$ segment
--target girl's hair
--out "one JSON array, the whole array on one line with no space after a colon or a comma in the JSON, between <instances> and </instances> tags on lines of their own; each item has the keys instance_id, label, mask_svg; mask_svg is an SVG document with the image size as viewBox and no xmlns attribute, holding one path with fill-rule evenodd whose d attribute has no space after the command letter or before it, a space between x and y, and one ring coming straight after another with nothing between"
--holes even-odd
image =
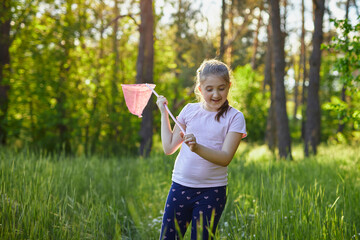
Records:
<instances>
[{"instance_id":1,"label":"girl's hair","mask_svg":"<svg viewBox=\"0 0 360 240\"><path fill-rule=\"evenodd\" d=\"M200 83L206 80L207 77L211 75L215 75L219 77L229 84L230 84L231 71L229 67L224 63L220 61L215 59L210 59L212 60L207 60L203 61L203 62L197 70L196 84L195 89L194 91L199 101L203 101L201 94L199 90ZM215 118L218 122L222 116L229 110L229 103L227 99L222 106L218 109L218 112L215 117Z\"/></svg>"}]
</instances>

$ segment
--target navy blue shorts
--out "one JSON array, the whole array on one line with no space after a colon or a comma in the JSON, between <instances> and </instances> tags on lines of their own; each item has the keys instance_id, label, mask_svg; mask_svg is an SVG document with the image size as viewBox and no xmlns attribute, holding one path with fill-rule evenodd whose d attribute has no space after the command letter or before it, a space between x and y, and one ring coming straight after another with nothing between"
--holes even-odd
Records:
<instances>
[{"instance_id":1,"label":"navy blue shorts","mask_svg":"<svg viewBox=\"0 0 360 240\"><path fill-rule=\"evenodd\" d=\"M165 240L179 239L179 236L183 237L187 229L188 225L192 222L191 227L191 239L196 239L200 238L205 240L212 239L226 203L226 186L205 188L192 188L183 186L174 182L173 182L170 189L165 206L162 224L160 239Z\"/></svg>"}]
</instances>

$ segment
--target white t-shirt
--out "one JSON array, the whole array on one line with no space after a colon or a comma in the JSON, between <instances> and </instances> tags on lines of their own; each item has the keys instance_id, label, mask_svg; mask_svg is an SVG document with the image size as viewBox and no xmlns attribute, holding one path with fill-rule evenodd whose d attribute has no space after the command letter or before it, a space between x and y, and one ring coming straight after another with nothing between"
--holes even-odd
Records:
<instances>
[{"instance_id":1,"label":"white t-shirt","mask_svg":"<svg viewBox=\"0 0 360 240\"><path fill-rule=\"evenodd\" d=\"M247 136L244 115L239 111L232 107L221 117L219 123L215 118L217 112L206 111L202 106L202 103L190 103L185 106L178 116L178 121L186 126L186 134L191 133L195 136L197 143L209 148L216 150L221 150L223 143L228 132L234 132L243 133L243 138ZM223 186L227 185L227 168L210 162L204 159L195 153L191 151L189 147L184 143L182 143L181 150L177 157L173 171L172 180L173 181L184 186L198 188Z\"/></svg>"}]
</instances>

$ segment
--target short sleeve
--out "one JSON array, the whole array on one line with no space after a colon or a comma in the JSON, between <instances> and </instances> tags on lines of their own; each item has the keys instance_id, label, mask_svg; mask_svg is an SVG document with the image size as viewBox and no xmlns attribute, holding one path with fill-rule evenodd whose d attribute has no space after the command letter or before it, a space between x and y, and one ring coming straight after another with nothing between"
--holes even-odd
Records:
<instances>
[{"instance_id":1,"label":"short sleeve","mask_svg":"<svg viewBox=\"0 0 360 240\"><path fill-rule=\"evenodd\" d=\"M189 104L187 104L181 111L177 118L178 122L184 125L186 125L186 118L189 107Z\"/></svg>"},{"instance_id":2,"label":"short sleeve","mask_svg":"<svg viewBox=\"0 0 360 240\"><path fill-rule=\"evenodd\" d=\"M233 118L231 122L229 127L229 131L227 132L234 132L243 133L242 139L243 137L244 139L247 135L246 129L246 125L244 116L241 112L237 112Z\"/></svg>"}]
</instances>

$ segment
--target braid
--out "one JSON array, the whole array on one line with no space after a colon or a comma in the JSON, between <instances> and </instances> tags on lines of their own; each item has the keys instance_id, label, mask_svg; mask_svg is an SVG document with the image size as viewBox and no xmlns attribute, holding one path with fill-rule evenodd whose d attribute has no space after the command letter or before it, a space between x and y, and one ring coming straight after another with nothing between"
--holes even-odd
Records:
<instances>
[{"instance_id":1,"label":"braid","mask_svg":"<svg viewBox=\"0 0 360 240\"><path fill-rule=\"evenodd\" d=\"M227 99L222 106L218 109L218 113L216 114L215 119L219 122L221 117L229 110L229 103Z\"/></svg>"}]
</instances>

